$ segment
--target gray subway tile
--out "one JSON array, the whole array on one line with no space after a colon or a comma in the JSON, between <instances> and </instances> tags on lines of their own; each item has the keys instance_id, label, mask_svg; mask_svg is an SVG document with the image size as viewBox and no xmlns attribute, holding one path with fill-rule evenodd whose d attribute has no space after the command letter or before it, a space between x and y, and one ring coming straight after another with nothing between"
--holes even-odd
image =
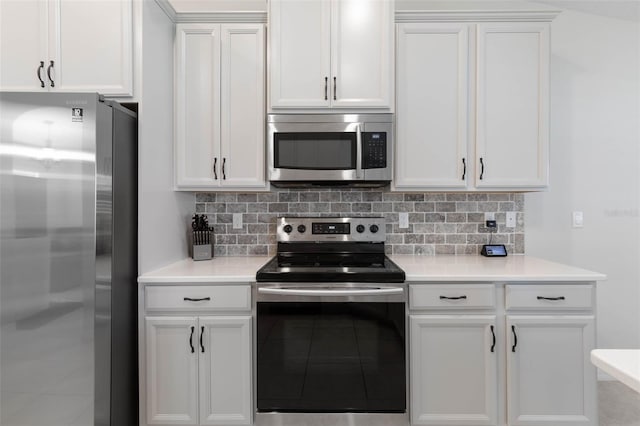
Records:
<instances>
[{"instance_id":1,"label":"gray subway tile","mask_svg":"<svg viewBox=\"0 0 640 426\"><path fill-rule=\"evenodd\" d=\"M215 202L216 200L216 193L196 193L195 197L196 199L196 203L201 202Z\"/></svg>"},{"instance_id":2,"label":"gray subway tile","mask_svg":"<svg viewBox=\"0 0 640 426\"><path fill-rule=\"evenodd\" d=\"M424 201L424 194L416 193L405 193L404 196L404 201L412 201L417 202Z\"/></svg>"}]
</instances>

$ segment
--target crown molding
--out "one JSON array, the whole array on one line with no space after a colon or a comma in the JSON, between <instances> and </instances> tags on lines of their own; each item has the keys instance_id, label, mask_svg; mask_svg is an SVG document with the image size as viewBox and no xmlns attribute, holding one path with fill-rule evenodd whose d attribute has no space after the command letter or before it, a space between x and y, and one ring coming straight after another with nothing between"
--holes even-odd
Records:
<instances>
[{"instance_id":1,"label":"crown molding","mask_svg":"<svg viewBox=\"0 0 640 426\"><path fill-rule=\"evenodd\" d=\"M428 11L414 10L408 11L397 11L395 15L395 20L397 23L414 22L516 22L551 22L562 11L556 10L533 10L511 11L476 11L468 10L464 11L442 10L434 10Z\"/></svg>"},{"instance_id":2,"label":"crown molding","mask_svg":"<svg viewBox=\"0 0 640 426\"><path fill-rule=\"evenodd\" d=\"M155 0L158 5L164 12L169 18L172 22L176 22L176 20L177 14L175 10L168 0Z\"/></svg>"},{"instance_id":3,"label":"crown molding","mask_svg":"<svg viewBox=\"0 0 640 426\"><path fill-rule=\"evenodd\" d=\"M178 13L174 22L179 23L267 23L267 12L259 11L236 11L234 12L230 12Z\"/></svg>"}]
</instances>

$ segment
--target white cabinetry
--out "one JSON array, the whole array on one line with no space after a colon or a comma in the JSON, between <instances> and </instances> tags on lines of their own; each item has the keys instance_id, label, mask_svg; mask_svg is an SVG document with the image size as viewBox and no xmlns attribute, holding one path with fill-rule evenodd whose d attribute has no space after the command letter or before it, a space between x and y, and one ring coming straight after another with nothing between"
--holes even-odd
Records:
<instances>
[{"instance_id":1,"label":"white cabinetry","mask_svg":"<svg viewBox=\"0 0 640 426\"><path fill-rule=\"evenodd\" d=\"M545 22L472 22L472 16L468 22L431 22L403 23L398 25L397 96L397 126L395 176L394 187L399 190L531 190L544 189L548 184L549 23Z\"/></svg>"},{"instance_id":2,"label":"white cabinetry","mask_svg":"<svg viewBox=\"0 0 640 426\"><path fill-rule=\"evenodd\" d=\"M45 1L0 1L0 90L27 91L97 92L110 96L132 96L133 69L132 64L132 2L127 0L101 0L86 2L67 0Z\"/></svg>"},{"instance_id":3,"label":"white cabinetry","mask_svg":"<svg viewBox=\"0 0 640 426\"><path fill-rule=\"evenodd\" d=\"M140 369L141 379L140 408L142 425L250 425L252 421L252 402L250 285L226 286L185 286L184 295L179 285L167 286L147 286L145 291L141 293L144 308L141 315L144 325L140 339ZM184 316L187 311L193 315Z\"/></svg>"},{"instance_id":4,"label":"white cabinetry","mask_svg":"<svg viewBox=\"0 0 640 426\"><path fill-rule=\"evenodd\" d=\"M410 395L411 423L415 425L497 425L498 392L497 359L498 346L495 311L495 289L493 284L449 285L411 285L409 294L410 314Z\"/></svg>"},{"instance_id":5,"label":"white cabinetry","mask_svg":"<svg viewBox=\"0 0 640 426\"><path fill-rule=\"evenodd\" d=\"M583 305L583 301L591 299L593 288L589 286L569 287L565 289L552 286L523 286L507 285L507 309L506 326L508 338L507 351L507 408L509 425L519 426L560 425L597 425L596 371L589 359L590 352L595 346L595 318L591 311L592 305ZM529 304L518 303L530 294L537 294ZM511 304L511 298L520 300ZM514 316L511 311L521 311Z\"/></svg>"},{"instance_id":6,"label":"white cabinetry","mask_svg":"<svg viewBox=\"0 0 640 426\"><path fill-rule=\"evenodd\" d=\"M265 53L264 46L264 24L178 24L176 30L176 87L175 100L176 127L175 150L175 176L176 190L224 190L245 189L258 190L266 188L264 164L264 137L265 133L264 110L265 91L264 80Z\"/></svg>"},{"instance_id":7,"label":"white cabinetry","mask_svg":"<svg viewBox=\"0 0 640 426\"><path fill-rule=\"evenodd\" d=\"M270 106L274 109L299 108L366 108L391 109L393 105L393 75L394 1L348 0L311 0L302 2L295 0L272 0L270 4Z\"/></svg>"}]
</instances>

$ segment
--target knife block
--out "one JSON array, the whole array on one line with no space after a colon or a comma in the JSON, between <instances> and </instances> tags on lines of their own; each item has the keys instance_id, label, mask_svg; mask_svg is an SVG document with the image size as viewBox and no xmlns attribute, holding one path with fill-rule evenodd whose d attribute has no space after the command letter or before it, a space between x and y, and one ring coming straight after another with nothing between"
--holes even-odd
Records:
<instances>
[{"instance_id":1,"label":"knife block","mask_svg":"<svg viewBox=\"0 0 640 426\"><path fill-rule=\"evenodd\" d=\"M212 259L214 251L213 249L214 245L214 234L212 230L206 231L190 231L188 232L189 238L189 255L192 257L194 261L203 260L208 260Z\"/></svg>"}]
</instances>

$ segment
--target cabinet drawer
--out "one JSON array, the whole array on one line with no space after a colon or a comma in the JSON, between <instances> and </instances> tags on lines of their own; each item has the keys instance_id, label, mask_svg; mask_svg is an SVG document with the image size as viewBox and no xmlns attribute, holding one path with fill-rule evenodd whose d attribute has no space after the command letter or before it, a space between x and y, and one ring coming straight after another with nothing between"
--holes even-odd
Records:
<instances>
[{"instance_id":1,"label":"cabinet drawer","mask_svg":"<svg viewBox=\"0 0 640 426\"><path fill-rule=\"evenodd\" d=\"M462 309L495 308L495 286L492 284L477 284L471 285L465 284L461 285L455 284L439 284L435 285L427 284L422 285L410 285L409 296L410 309Z\"/></svg>"},{"instance_id":2,"label":"cabinet drawer","mask_svg":"<svg viewBox=\"0 0 640 426\"><path fill-rule=\"evenodd\" d=\"M146 286L145 291L145 307L147 312L164 311L184 312L189 311L234 311L251 309L251 287L247 285L196 286L184 285L177 285L173 286Z\"/></svg>"},{"instance_id":3,"label":"cabinet drawer","mask_svg":"<svg viewBox=\"0 0 640 426\"><path fill-rule=\"evenodd\" d=\"M525 309L544 310L590 309L593 308L593 285L506 285L506 298L505 305L507 310L521 310Z\"/></svg>"}]
</instances>

